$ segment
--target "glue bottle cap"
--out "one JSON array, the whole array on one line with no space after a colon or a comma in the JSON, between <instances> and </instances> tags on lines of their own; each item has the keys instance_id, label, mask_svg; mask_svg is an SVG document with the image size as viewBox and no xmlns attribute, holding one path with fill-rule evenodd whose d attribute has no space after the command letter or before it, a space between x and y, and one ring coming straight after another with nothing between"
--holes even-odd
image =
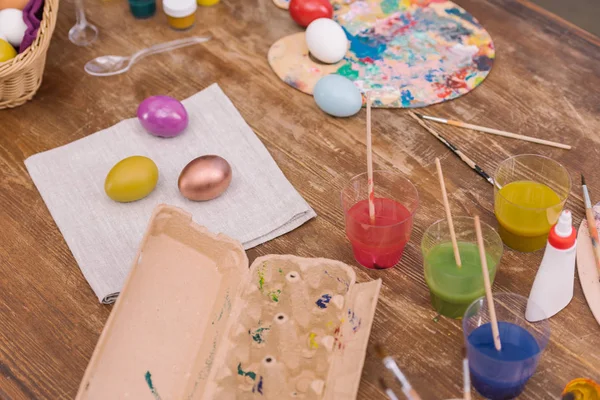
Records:
<instances>
[{"instance_id":1,"label":"glue bottle cap","mask_svg":"<svg viewBox=\"0 0 600 400\"><path fill-rule=\"evenodd\" d=\"M549 244L558 249L563 249L563 250L571 248L576 243L576 231L572 225L572 213L568 210L564 210L559 217L558 222L551 230L548 238Z\"/></svg>"}]
</instances>

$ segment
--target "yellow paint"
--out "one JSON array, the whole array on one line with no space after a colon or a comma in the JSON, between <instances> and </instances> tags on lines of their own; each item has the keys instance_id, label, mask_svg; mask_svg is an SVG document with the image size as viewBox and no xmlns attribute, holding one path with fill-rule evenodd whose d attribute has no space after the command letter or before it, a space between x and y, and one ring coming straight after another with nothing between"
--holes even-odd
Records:
<instances>
[{"instance_id":1,"label":"yellow paint","mask_svg":"<svg viewBox=\"0 0 600 400\"><path fill-rule=\"evenodd\" d=\"M133 156L124 159L117 163L109 172L106 178L104 187L107 195L113 200L119 202L130 202L139 200L150 194L154 189L157 183L159 174L157 166L151 159L141 156Z\"/></svg>"},{"instance_id":2,"label":"yellow paint","mask_svg":"<svg viewBox=\"0 0 600 400\"><path fill-rule=\"evenodd\" d=\"M167 19L169 24L173 29L180 30L185 30L190 28L194 25L196 20L196 16L195 12L185 17L172 17L167 15Z\"/></svg>"},{"instance_id":3,"label":"yellow paint","mask_svg":"<svg viewBox=\"0 0 600 400\"><path fill-rule=\"evenodd\" d=\"M197 4L201 6L212 6L217 4L221 0L197 0Z\"/></svg>"},{"instance_id":4,"label":"yellow paint","mask_svg":"<svg viewBox=\"0 0 600 400\"><path fill-rule=\"evenodd\" d=\"M317 349L318 349L319 346L315 339L316 338L316 334L312 332L310 332L309 335L309 344L310 348Z\"/></svg>"},{"instance_id":5,"label":"yellow paint","mask_svg":"<svg viewBox=\"0 0 600 400\"><path fill-rule=\"evenodd\" d=\"M17 53L16 51L7 41L0 39L0 63L3 62L7 61L16 57Z\"/></svg>"},{"instance_id":6,"label":"yellow paint","mask_svg":"<svg viewBox=\"0 0 600 400\"><path fill-rule=\"evenodd\" d=\"M526 252L534 251L545 247L548 234L552 225L556 223L562 209L563 204L558 194L546 185L532 181L516 181L505 185L495 194L495 214L499 224L499 233L504 243L513 249Z\"/></svg>"}]
</instances>

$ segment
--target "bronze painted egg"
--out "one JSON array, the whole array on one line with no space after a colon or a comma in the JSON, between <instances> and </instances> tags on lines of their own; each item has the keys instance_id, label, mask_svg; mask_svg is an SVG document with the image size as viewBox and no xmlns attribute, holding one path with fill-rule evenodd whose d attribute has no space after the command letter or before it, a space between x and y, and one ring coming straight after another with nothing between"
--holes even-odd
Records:
<instances>
[{"instance_id":1,"label":"bronze painted egg","mask_svg":"<svg viewBox=\"0 0 600 400\"><path fill-rule=\"evenodd\" d=\"M190 200L197 201L205 201L213 199L221 195L229 187L232 177L232 172L230 164L220 156L214 155L206 155L197 158L189 162L183 169L179 177L178 184L179 189L182 195Z\"/></svg>"}]
</instances>

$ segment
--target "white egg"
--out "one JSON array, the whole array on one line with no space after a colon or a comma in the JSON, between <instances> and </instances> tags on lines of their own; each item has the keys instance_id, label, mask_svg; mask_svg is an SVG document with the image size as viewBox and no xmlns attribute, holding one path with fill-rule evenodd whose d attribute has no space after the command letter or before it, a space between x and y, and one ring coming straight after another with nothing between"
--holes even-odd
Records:
<instances>
[{"instance_id":1,"label":"white egg","mask_svg":"<svg viewBox=\"0 0 600 400\"><path fill-rule=\"evenodd\" d=\"M23 12L17 9L9 8L7 9L0 10L0 36L4 36L10 44L16 47L20 46L22 40L26 31L27 27L23 19Z\"/></svg>"},{"instance_id":2,"label":"white egg","mask_svg":"<svg viewBox=\"0 0 600 400\"><path fill-rule=\"evenodd\" d=\"M333 20L326 18L320 18L313 21L307 28L305 34L305 38L307 46L312 56L322 62L331 64L336 63L343 59L348 49L348 41L345 33L341 26Z\"/></svg>"}]
</instances>

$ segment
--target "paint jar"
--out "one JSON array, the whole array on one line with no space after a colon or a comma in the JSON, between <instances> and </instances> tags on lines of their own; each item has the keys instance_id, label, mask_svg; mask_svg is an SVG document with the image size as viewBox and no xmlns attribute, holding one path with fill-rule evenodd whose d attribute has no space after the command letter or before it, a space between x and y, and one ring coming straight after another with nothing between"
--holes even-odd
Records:
<instances>
[{"instance_id":1,"label":"paint jar","mask_svg":"<svg viewBox=\"0 0 600 400\"><path fill-rule=\"evenodd\" d=\"M176 30L186 30L191 28L195 24L197 7L196 0L163 0L163 8L170 26Z\"/></svg>"},{"instance_id":2,"label":"paint jar","mask_svg":"<svg viewBox=\"0 0 600 400\"><path fill-rule=\"evenodd\" d=\"M156 0L129 0L130 10L134 17L138 19L144 19L152 17L155 13L156 9Z\"/></svg>"},{"instance_id":3,"label":"paint jar","mask_svg":"<svg viewBox=\"0 0 600 400\"><path fill-rule=\"evenodd\" d=\"M197 0L197 4L201 6L211 6L215 5L221 1L219 0Z\"/></svg>"}]
</instances>

